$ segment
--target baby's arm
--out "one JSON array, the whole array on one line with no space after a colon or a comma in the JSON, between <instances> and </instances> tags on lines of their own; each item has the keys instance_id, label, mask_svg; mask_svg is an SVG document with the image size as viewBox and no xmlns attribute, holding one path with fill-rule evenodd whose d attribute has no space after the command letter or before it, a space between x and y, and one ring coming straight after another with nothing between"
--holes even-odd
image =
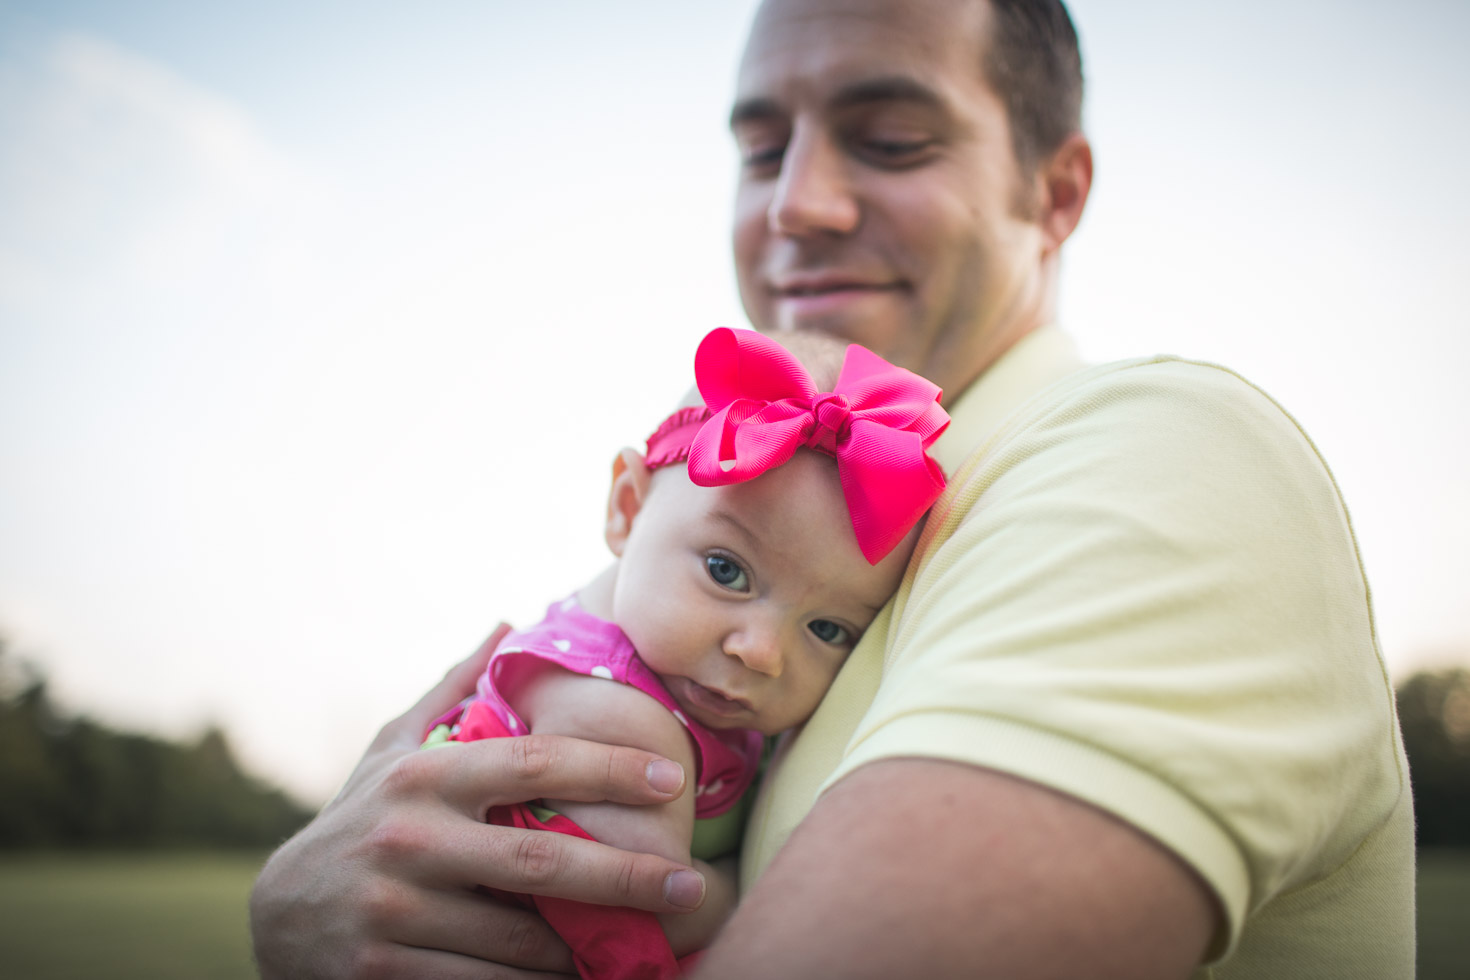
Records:
<instances>
[{"instance_id":1,"label":"baby's arm","mask_svg":"<svg viewBox=\"0 0 1470 980\"><path fill-rule=\"evenodd\" d=\"M694 816L693 776L696 768L692 741L683 726L654 698L632 687L547 665L525 680L513 694L514 706L534 733L566 735L654 752L681 764L689 778L689 786L679 798L666 804L653 806L625 806L610 802L591 803L548 799L545 804L570 818L600 841L627 850L656 854L681 863L696 863L706 879L706 898L700 909L694 913L661 915L660 920L677 956L707 946L736 905L735 877L728 866L722 869L689 859Z\"/></svg>"}]
</instances>

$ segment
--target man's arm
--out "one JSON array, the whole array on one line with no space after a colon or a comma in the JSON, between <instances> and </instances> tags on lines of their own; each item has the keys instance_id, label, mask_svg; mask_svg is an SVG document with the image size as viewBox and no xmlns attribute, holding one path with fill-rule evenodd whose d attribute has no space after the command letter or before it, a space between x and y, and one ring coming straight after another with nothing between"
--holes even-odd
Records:
<instances>
[{"instance_id":1,"label":"man's arm","mask_svg":"<svg viewBox=\"0 0 1470 980\"><path fill-rule=\"evenodd\" d=\"M336 799L270 858L257 881L250 903L252 936L259 969L265 978L416 976L482 978L538 975L493 965L500 962L530 969L572 972L572 961L563 943L537 915L499 904L476 890L477 885L669 912L696 906L705 886L689 867L653 855L624 852L568 836L492 826L482 821L490 806L547 797L643 804L667 803L686 789L680 767L647 752L549 735L468 743L454 751L418 751L425 726L472 690L498 637L492 637L478 653L456 667L414 707L384 728Z\"/></svg>"},{"instance_id":2,"label":"man's arm","mask_svg":"<svg viewBox=\"0 0 1470 980\"><path fill-rule=\"evenodd\" d=\"M1187 977L1200 961L1221 915L1204 883L1166 849L1109 815L1044 787L982 768L936 760L900 759L870 763L844 778L823 795L745 899L701 965L700 978L840 976L846 978L910 976L983 978L1086 977L1137 980Z\"/></svg>"}]
</instances>

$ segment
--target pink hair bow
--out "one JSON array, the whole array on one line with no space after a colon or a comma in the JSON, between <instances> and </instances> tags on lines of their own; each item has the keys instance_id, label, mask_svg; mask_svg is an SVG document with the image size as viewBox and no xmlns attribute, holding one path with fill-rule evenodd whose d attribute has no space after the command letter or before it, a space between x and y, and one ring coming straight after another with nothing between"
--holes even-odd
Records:
<instances>
[{"instance_id":1,"label":"pink hair bow","mask_svg":"<svg viewBox=\"0 0 1470 980\"><path fill-rule=\"evenodd\" d=\"M756 332L718 328L705 337L696 353L695 370L699 390L713 416L698 430L689 449L688 470L694 484L720 486L746 481L788 461L798 448L807 447L833 455L860 549L872 565L888 554L936 500L946 484L941 468L925 452L950 422L939 402L941 390L927 380L891 364L859 345L849 345L834 391L821 393L797 359L780 345Z\"/></svg>"}]
</instances>

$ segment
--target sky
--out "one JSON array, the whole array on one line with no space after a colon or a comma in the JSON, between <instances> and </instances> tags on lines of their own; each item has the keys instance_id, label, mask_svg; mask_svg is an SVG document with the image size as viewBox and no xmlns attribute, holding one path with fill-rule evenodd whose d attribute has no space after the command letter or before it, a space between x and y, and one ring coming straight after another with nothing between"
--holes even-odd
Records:
<instances>
[{"instance_id":1,"label":"sky","mask_svg":"<svg viewBox=\"0 0 1470 980\"><path fill-rule=\"evenodd\" d=\"M0 635L44 672L62 705L116 725L182 738L222 724L249 768L315 803L332 794L378 726L409 705L501 619L525 623L601 569L603 496L616 450L642 440L687 386L694 344L714 325L743 326L727 245L735 160L725 124L751 1L602 3L250 3L0 1ZM1453 0L1385 4L1272 0L1205 5L1149 0L1075 0L1089 85L1085 120L1098 165L1090 206L1065 255L1060 319L1094 361L1166 351L1228 364L1262 386L1304 425L1333 468L1358 534L1390 674L1470 661L1470 240L1470 98L1470 5Z\"/></svg>"}]
</instances>

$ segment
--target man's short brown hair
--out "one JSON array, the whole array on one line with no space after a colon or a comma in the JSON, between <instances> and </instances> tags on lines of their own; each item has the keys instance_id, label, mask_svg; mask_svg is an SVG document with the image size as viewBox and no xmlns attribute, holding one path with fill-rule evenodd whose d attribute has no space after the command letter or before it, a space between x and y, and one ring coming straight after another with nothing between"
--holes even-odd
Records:
<instances>
[{"instance_id":1,"label":"man's short brown hair","mask_svg":"<svg viewBox=\"0 0 1470 980\"><path fill-rule=\"evenodd\" d=\"M1024 170L1030 170L1057 149L1067 137L1081 130L1083 80L1079 42L1071 19L1061 0L988 0L992 12L990 45L984 60L985 77L1006 105L1015 155Z\"/></svg>"}]
</instances>

